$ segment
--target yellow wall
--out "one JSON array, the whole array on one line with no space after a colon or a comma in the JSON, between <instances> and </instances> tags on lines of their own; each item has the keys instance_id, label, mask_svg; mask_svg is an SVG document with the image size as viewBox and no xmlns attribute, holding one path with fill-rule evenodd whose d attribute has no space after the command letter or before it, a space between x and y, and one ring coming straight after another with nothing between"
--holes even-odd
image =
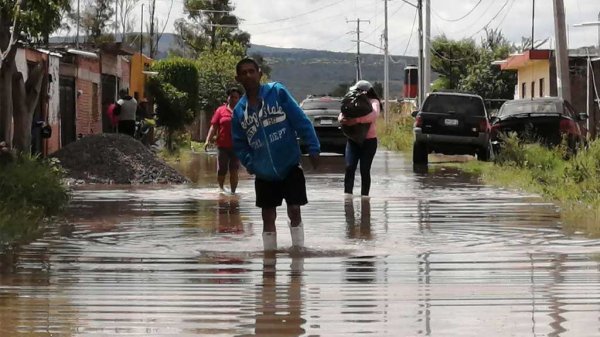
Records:
<instances>
[{"instance_id":1,"label":"yellow wall","mask_svg":"<svg viewBox=\"0 0 600 337\"><path fill-rule=\"evenodd\" d=\"M145 92L145 82L146 76L143 72L144 70L148 70L153 61L152 59L140 53L137 53L132 56L131 61L131 71L129 93L131 96L135 96L136 91L138 94L140 99L146 97Z\"/></svg>"},{"instance_id":2,"label":"yellow wall","mask_svg":"<svg viewBox=\"0 0 600 337\"><path fill-rule=\"evenodd\" d=\"M540 97L540 93L539 89L540 83L540 79L543 79L544 85L543 96L550 96L550 64L549 60L532 60L526 65L518 69L518 83L515 92L515 99L524 98L531 98L531 88L532 82L535 82L534 95L533 97ZM523 96L522 93L523 83L525 83L525 91Z\"/></svg>"}]
</instances>

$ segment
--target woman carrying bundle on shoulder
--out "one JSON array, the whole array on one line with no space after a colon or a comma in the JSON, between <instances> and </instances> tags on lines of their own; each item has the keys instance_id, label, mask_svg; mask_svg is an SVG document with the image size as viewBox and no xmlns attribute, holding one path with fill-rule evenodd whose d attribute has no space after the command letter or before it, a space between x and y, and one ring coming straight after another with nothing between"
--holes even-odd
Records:
<instances>
[{"instance_id":1,"label":"woman carrying bundle on shoulder","mask_svg":"<svg viewBox=\"0 0 600 337\"><path fill-rule=\"evenodd\" d=\"M351 196L353 192L355 173L360 161L361 187L361 196L368 197L370 189L371 181L370 170L377 148L376 121L382 108L382 103L370 82L364 80L360 80L354 85L350 89L342 101L341 114L337 117L342 126L342 130L348 138L345 153L345 162L346 166L345 170L344 189L345 196Z\"/></svg>"}]
</instances>

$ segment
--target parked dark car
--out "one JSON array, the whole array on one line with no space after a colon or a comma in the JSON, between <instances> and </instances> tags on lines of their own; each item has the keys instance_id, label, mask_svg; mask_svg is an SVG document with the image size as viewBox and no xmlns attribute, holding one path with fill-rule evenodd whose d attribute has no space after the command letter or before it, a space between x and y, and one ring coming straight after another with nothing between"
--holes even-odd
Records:
<instances>
[{"instance_id":1,"label":"parked dark car","mask_svg":"<svg viewBox=\"0 0 600 337\"><path fill-rule=\"evenodd\" d=\"M577 113L569 102L557 97L523 99L508 101L502 105L497 115L491 118L492 142L496 150L500 150L504 137L510 134L515 134L521 141L539 143L550 148L562 143L564 138L571 153L576 153L577 149L586 144L587 129L582 124L589 116L585 113Z\"/></svg>"},{"instance_id":2,"label":"parked dark car","mask_svg":"<svg viewBox=\"0 0 600 337\"><path fill-rule=\"evenodd\" d=\"M341 97L321 96L309 96L299 104L311 121L314 127L320 142L322 152L331 152L344 154L347 137L342 133L338 117L340 113L341 103ZM301 148L304 154L307 151L301 143Z\"/></svg>"},{"instance_id":3,"label":"parked dark car","mask_svg":"<svg viewBox=\"0 0 600 337\"><path fill-rule=\"evenodd\" d=\"M428 154L433 152L450 155L463 154L476 155L478 159L486 161L491 159L493 155L490 139L490 127L484 101L480 96L471 94L447 92L434 92L427 96L420 111L412 112L415 119L414 128L413 161L414 165L428 165Z\"/></svg>"}]
</instances>

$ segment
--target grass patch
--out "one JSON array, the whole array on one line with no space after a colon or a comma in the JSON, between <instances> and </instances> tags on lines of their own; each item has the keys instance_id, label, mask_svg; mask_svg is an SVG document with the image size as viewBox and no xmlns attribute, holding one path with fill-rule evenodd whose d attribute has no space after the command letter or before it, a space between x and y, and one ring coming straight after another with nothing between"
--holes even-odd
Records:
<instances>
[{"instance_id":1,"label":"grass patch","mask_svg":"<svg viewBox=\"0 0 600 337\"><path fill-rule=\"evenodd\" d=\"M392 113L389 119L389 123L386 124L384 120L380 119L377 124L377 129L378 141L385 147L392 150L410 153L412 152L412 147L414 138L413 131L414 118L409 115L397 113Z\"/></svg>"},{"instance_id":2,"label":"grass patch","mask_svg":"<svg viewBox=\"0 0 600 337\"><path fill-rule=\"evenodd\" d=\"M9 244L24 237L38 229L44 217L55 215L61 212L67 204L69 197L68 192L62 182L64 174L55 161L48 161L30 157L21 157L14 161L3 165L0 169L0 244L5 245Z\"/></svg>"},{"instance_id":3,"label":"grass patch","mask_svg":"<svg viewBox=\"0 0 600 337\"><path fill-rule=\"evenodd\" d=\"M589 148L581 151L571 159L565 160L565 149L561 147L549 149L533 144L520 144L514 139L509 139L500 155L496 159L494 164L473 161L463 165L463 170L480 175L485 182L496 185L519 189L539 194L550 200L557 201L561 208L561 216L564 222L565 229L571 232L581 231L592 237L600 237L600 140L591 142Z\"/></svg>"},{"instance_id":4,"label":"grass patch","mask_svg":"<svg viewBox=\"0 0 600 337\"><path fill-rule=\"evenodd\" d=\"M495 185L535 193L560 204L564 229L570 232L583 232L594 238L600 237L600 140L592 141L588 148L580 151L577 155L565 160L569 156L564 145L551 149L535 144L522 144L514 137L509 137L505 142L504 147L493 163L472 160L465 163L448 165L479 176L484 182ZM413 137L412 128L415 119L405 113L394 113L387 126L381 119L378 124L378 137L382 145L389 149L408 153L412 152Z\"/></svg>"},{"instance_id":5,"label":"grass patch","mask_svg":"<svg viewBox=\"0 0 600 337\"><path fill-rule=\"evenodd\" d=\"M182 161L187 161L191 160L191 154L197 152L204 152L204 143L191 140L191 135L186 132L178 132L173 138L173 143L174 149L170 150L165 147L159 151L158 156L163 159L166 163L173 164Z\"/></svg>"}]
</instances>

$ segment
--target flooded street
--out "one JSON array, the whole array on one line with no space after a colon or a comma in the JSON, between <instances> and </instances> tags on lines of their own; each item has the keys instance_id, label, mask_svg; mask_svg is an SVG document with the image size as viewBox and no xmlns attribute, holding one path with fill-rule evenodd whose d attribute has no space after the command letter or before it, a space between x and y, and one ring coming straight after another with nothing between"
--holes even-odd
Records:
<instances>
[{"instance_id":1,"label":"flooded street","mask_svg":"<svg viewBox=\"0 0 600 337\"><path fill-rule=\"evenodd\" d=\"M291 241L284 208L280 208L277 223L280 249L275 256L263 256L261 211L255 207L253 179L242 175L237 197L217 193L214 157L199 155L182 168L195 183L190 186L120 187L87 187L76 191L65 223L61 222L47 234L3 259L0 274L0 336L376 336L598 336L600 332L600 241L562 232L557 207L534 196L481 185L474 178L449 170L420 174L413 173L410 160L392 152L379 151L374 161L371 200L343 198L343 157L323 157L319 171L306 170L309 204L303 208L307 251L301 253L290 251Z\"/></svg>"}]
</instances>

